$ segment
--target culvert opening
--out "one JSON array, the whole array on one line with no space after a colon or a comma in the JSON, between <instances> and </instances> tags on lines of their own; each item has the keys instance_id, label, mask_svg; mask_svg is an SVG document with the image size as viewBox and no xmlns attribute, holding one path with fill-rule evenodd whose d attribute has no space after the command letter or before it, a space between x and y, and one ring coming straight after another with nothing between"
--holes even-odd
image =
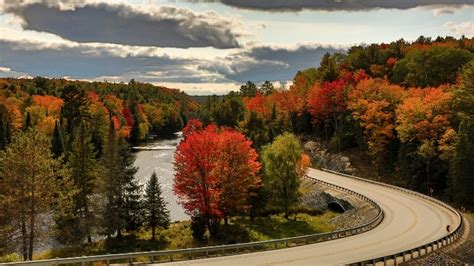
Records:
<instances>
[{"instance_id":1,"label":"culvert opening","mask_svg":"<svg viewBox=\"0 0 474 266\"><path fill-rule=\"evenodd\" d=\"M345 208L339 203L334 201L329 203L328 204L328 209L329 209L334 212L339 213L344 213L346 211Z\"/></svg>"}]
</instances>

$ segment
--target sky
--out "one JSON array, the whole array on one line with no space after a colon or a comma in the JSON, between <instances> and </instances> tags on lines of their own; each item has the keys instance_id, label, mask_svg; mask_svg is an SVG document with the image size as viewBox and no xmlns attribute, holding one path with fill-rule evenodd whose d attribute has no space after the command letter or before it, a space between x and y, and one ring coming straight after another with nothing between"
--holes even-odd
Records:
<instances>
[{"instance_id":1,"label":"sky","mask_svg":"<svg viewBox=\"0 0 474 266\"><path fill-rule=\"evenodd\" d=\"M258 84L266 80L272 81L277 86L288 86L298 70L318 66L321 58L326 53L343 52L350 46L394 41L402 38L409 41L415 40L421 35L435 38L439 36L474 37L474 0L272 0L45 0L0 0L0 77L30 77L39 76L94 81L127 82L131 79L182 90L192 95L223 94L237 89L248 80Z\"/></svg>"}]
</instances>

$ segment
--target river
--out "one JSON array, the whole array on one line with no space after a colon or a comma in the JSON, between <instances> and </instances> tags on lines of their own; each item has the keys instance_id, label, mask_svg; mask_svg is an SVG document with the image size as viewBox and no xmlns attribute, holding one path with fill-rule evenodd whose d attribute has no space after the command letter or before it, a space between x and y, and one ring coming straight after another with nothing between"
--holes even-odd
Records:
<instances>
[{"instance_id":1,"label":"river","mask_svg":"<svg viewBox=\"0 0 474 266\"><path fill-rule=\"evenodd\" d=\"M138 171L135 176L138 181L143 185L145 185L155 170L162 188L162 194L167 203L168 210L170 211L170 215L171 221L178 221L191 219L185 212L183 208L177 203L177 198L172 191L174 175L173 163L176 147L182 139L180 134L176 134L176 138L148 141L147 143L140 146L141 149L135 152L136 157L135 166L138 167Z\"/></svg>"}]
</instances>

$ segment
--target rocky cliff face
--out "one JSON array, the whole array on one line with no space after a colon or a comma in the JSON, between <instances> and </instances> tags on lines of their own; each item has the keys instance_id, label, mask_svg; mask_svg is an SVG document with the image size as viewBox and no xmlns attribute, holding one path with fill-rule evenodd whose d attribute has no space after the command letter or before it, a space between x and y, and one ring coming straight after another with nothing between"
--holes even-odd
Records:
<instances>
[{"instance_id":1,"label":"rocky cliff face","mask_svg":"<svg viewBox=\"0 0 474 266\"><path fill-rule=\"evenodd\" d=\"M320 168L325 168L336 171L348 174L352 174L356 171L352 166L349 158L339 153L331 153L324 147L320 143L313 141L309 141L304 144L304 151L310 155L313 163L313 167Z\"/></svg>"}]
</instances>

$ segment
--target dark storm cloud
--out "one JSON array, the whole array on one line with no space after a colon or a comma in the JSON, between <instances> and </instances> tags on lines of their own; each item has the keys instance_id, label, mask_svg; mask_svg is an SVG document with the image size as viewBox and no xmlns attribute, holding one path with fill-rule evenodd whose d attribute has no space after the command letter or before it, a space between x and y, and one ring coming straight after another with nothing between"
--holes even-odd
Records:
<instances>
[{"instance_id":1,"label":"dark storm cloud","mask_svg":"<svg viewBox=\"0 0 474 266\"><path fill-rule=\"evenodd\" d=\"M290 0L211 0L190 0L194 2L220 2L227 5L239 8L260 10L267 11L298 11L306 9L334 11L342 10L347 11L358 11L376 9L407 9L425 6L441 6L464 5L474 5L474 0Z\"/></svg>"},{"instance_id":2,"label":"dark storm cloud","mask_svg":"<svg viewBox=\"0 0 474 266\"><path fill-rule=\"evenodd\" d=\"M267 46L255 47L247 51L242 52L226 58L223 62L232 62L226 65L204 65L200 68L219 73L231 80L241 83L248 80L256 82L261 82L267 80L278 80L283 81L292 80L297 71L312 67L318 67L322 57L327 53L344 52L332 47L325 47L317 45L301 45L294 49L269 47Z\"/></svg>"},{"instance_id":3,"label":"dark storm cloud","mask_svg":"<svg viewBox=\"0 0 474 266\"><path fill-rule=\"evenodd\" d=\"M223 18L212 12L195 14L191 10L171 7L161 7L154 11L147 12L135 9L127 5L110 5L105 3L95 4L83 4L71 10L64 10L59 7L46 1L30 4L24 4L20 1L12 0L7 0L3 9L3 13L13 13L24 21L23 27L28 30L41 31L53 33L67 39L78 42L97 42L144 46L175 47L181 48L194 47L234 48L239 46L238 40L239 34L234 31L235 25L230 21Z\"/></svg>"}]
</instances>

